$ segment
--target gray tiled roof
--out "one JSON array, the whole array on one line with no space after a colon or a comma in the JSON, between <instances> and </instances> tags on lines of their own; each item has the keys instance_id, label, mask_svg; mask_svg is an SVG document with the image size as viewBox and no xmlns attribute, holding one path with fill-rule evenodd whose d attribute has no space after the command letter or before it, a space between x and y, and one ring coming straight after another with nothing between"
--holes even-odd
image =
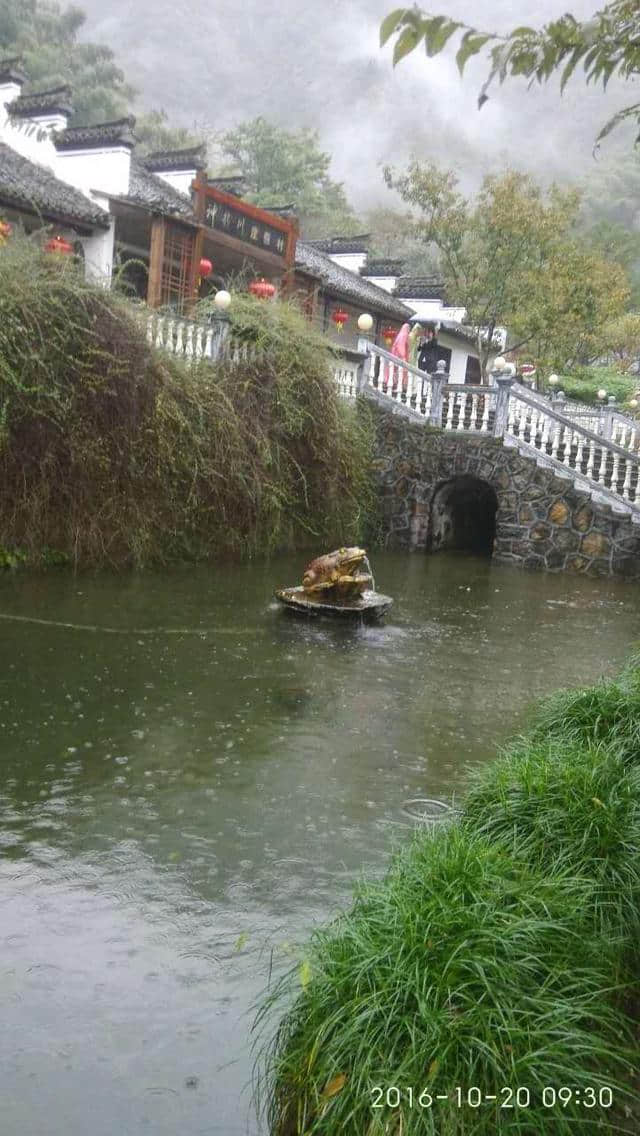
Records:
<instances>
[{"instance_id":1,"label":"gray tiled roof","mask_svg":"<svg viewBox=\"0 0 640 1136\"><path fill-rule=\"evenodd\" d=\"M441 279L434 276L410 276L406 275L398 277L393 294L399 297L421 299L441 299L444 292L444 285Z\"/></svg>"},{"instance_id":2,"label":"gray tiled roof","mask_svg":"<svg viewBox=\"0 0 640 1136\"><path fill-rule=\"evenodd\" d=\"M332 254L366 253L371 236L372 235L367 233L349 237L334 236L330 238L310 240L306 243L324 252Z\"/></svg>"},{"instance_id":3,"label":"gray tiled roof","mask_svg":"<svg viewBox=\"0 0 640 1136\"><path fill-rule=\"evenodd\" d=\"M107 228L109 221L108 215L80 191L57 178L50 170L27 159L5 144L0 142L0 201L11 206L41 216L45 220L63 221L71 224L78 223L90 228L98 226Z\"/></svg>"},{"instance_id":4,"label":"gray tiled roof","mask_svg":"<svg viewBox=\"0 0 640 1136\"><path fill-rule=\"evenodd\" d=\"M55 88L27 95L21 95L7 105L7 111L9 115L17 117L37 117L41 115L60 113L69 116L72 112L72 92L69 86L64 85Z\"/></svg>"},{"instance_id":5,"label":"gray tiled roof","mask_svg":"<svg viewBox=\"0 0 640 1136\"><path fill-rule=\"evenodd\" d=\"M207 184L212 187L241 198L246 191L247 186L246 179L241 175L217 176L208 177Z\"/></svg>"},{"instance_id":6,"label":"gray tiled roof","mask_svg":"<svg viewBox=\"0 0 640 1136\"><path fill-rule=\"evenodd\" d=\"M136 119L132 116L91 126L76 126L67 128L55 134L55 144L57 149L62 151L98 148L104 146L127 146L132 148L136 142L133 133Z\"/></svg>"},{"instance_id":7,"label":"gray tiled roof","mask_svg":"<svg viewBox=\"0 0 640 1136\"><path fill-rule=\"evenodd\" d=\"M359 271L361 275L370 276L391 276L396 277L400 276L404 261L396 259L368 259L367 262Z\"/></svg>"},{"instance_id":8,"label":"gray tiled roof","mask_svg":"<svg viewBox=\"0 0 640 1136\"><path fill-rule=\"evenodd\" d=\"M146 157L144 161L146 168L152 172L158 171L169 172L203 168L205 161L205 156L203 143L192 147L176 150L154 152Z\"/></svg>"},{"instance_id":9,"label":"gray tiled roof","mask_svg":"<svg viewBox=\"0 0 640 1136\"><path fill-rule=\"evenodd\" d=\"M296 264L322 281L327 290L337 293L347 299L361 304L372 312L379 313L404 321L412 315L412 310L381 288L353 272L337 264L313 242L298 241L296 247Z\"/></svg>"},{"instance_id":10,"label":"gray tiled roof","mask_svg":"<svg viewBox=\"0 0 640 1136\"><path fill-rule=\"evenodd\" d=\"M159 177L149 171L141 161L132 154L130 168L129 191L125 199L145 208L151 212L167 216L179 216L191 221L195 221L195 217L190 199L179 192Z\"/></svg>"},{"instance_id":11,"label":"gray tiled roof","mask_svg":"<svg viewBox=\"0 0 640 1136\"><path fill-rule=\"evenodd\" d=\"M13 56L0 59L0 82L4 83L11 82L22 83L26 81L26 74L24 60L22 56Z\"/></svg>"}]
</instances>

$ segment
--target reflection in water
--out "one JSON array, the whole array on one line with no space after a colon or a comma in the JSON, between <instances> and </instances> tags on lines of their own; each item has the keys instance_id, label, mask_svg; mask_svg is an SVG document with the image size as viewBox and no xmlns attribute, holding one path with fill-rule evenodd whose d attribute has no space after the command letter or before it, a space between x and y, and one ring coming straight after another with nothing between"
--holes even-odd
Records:
<instances>
[{"instance_id":1,"label":"reflection in water","mask_svg":"<svg viewBox=\"0 0 640 1136\"><path fill-rule=\"evenodd\" d=\"M299 576L303 557L244 567L184 569L165 576L4 579L0 582L0 614L39 619L43 624L2 619L0 698L3 750L0 790L0 964L3 1031L0 1046L1 1136L73 1136L152 1133L156 1136L256 1133L249 1102L251 1008L271 970L291 962L291 944L344 903L360 870L382 871L392 845L412 830L402 804L418 797L452 802L464 787L466 765L488 759L499 740L520 726L529 701L560 685L588 681L620 664L640 630L633 590L620 584L514 572L471 557L376 555L377 585L397 601L384 626L362 627L303 620L283 613L271 600L273 588Z\"/></svg>"}]
</instances>

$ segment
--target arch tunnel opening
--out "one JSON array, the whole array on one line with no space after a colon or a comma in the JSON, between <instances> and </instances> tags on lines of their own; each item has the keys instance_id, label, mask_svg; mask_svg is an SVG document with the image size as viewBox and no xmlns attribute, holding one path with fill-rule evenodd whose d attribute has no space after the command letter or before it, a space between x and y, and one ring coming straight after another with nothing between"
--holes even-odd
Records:
<instances>
[{"instance_id":1,"label":"arch tunnel opening","mask_svg":"<svg viewBox=\"0 0 640 1136\"><path fill-rule=\"evenodd\" d=\"M496 527L497 498L494 489L486 482L470 475L461 475L442 483L436 488L431 502L428 547L429 551L439 551L446 548L466 551L490 557L493 551Z\"/></svg>"}]
</instances>

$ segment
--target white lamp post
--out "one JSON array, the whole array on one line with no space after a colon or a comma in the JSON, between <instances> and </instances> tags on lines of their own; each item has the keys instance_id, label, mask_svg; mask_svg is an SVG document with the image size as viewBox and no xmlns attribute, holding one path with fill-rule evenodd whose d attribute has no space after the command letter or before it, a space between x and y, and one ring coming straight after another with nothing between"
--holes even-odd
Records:
<instances>
[{"instance_id":1,"label":"white lamp post","mask_svg":"<svg viewBox=\"0 0 640 1136\"><path fill-rule=\"evenodd\" d=\"M638 399L634 398L629 401L629 406L634 410L638 407L639 403L638 404Z\"/></svg>"},{"instance_id":2,"label":"white lamp post","mask_svg":"<svg viewBox=\"0 0 640 1136\"><path fill-rule=\"evenodd\" d=\"M216 292L214 299L214 304L219 310L224 311L228 309L231 303L231 295L228 291L221 289Z\"/></svg>"},{"instance_id":3,"label":"white lamp post","mask_svg":"<svg viewBox=\"0 0 640 1136\"><path fill-rule=\"evenodd\" d=\"M598 400L603 401L607 397L607 393L606 390L601 388L597 392L597 396Z\"/></svg>"},{"instance_id":4,"label":"white lamp post","mask_svg":"<svg viewBox=\"0 0 640 1136\"><path fill-rule=\"evenodd\" d=\"M372 316L368 313L363 313L358 317L357 324L358 328L361 332L366 333L370 332L373 326L374 321Z\"/></svg>"},{"instance_id":5,"label":"white lamp post","mask_svg":"<svg viewBox=\"0 0 640 1136\"><path fill-rule=\"evenodd\" d=\"M553 374L549 376L548 381L549 385L556 387L559 382L559 378L557 374Z\"/></svg>"}]
</instances>

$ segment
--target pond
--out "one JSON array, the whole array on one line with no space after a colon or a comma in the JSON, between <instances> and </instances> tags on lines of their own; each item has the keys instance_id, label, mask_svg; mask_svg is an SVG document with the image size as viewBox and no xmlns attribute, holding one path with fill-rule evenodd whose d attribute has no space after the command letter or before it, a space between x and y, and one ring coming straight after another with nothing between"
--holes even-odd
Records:
<instances>
[{"instance_id":1,"label":"pond","mask_svg":"<svg viewBox=\"0 0 640 1136\"><path fill-rule=\"evenodd\" d=\"M364 628L301 620L276 609L272 588L298 582L305 556L243 566L208 566L140 576L13 576L0 579L0 719L3 739L0 790L0 1003L0 1092L3 1136L206 1136L259 1132L250 1101L252 1007L274 971L292 963L292 945L342 906L361 871L381 872L394 845L412 832L403 804L416 796L451 801L464 788L467 766L490 759L497 744L522 725L529 702L560 686L588 682L616 670L640 635L640 614L635 589L623 583L519 572L468 556L383 554L374 559L377 585L397 600L383 626Z\"/></svg>"}]
</instances>

